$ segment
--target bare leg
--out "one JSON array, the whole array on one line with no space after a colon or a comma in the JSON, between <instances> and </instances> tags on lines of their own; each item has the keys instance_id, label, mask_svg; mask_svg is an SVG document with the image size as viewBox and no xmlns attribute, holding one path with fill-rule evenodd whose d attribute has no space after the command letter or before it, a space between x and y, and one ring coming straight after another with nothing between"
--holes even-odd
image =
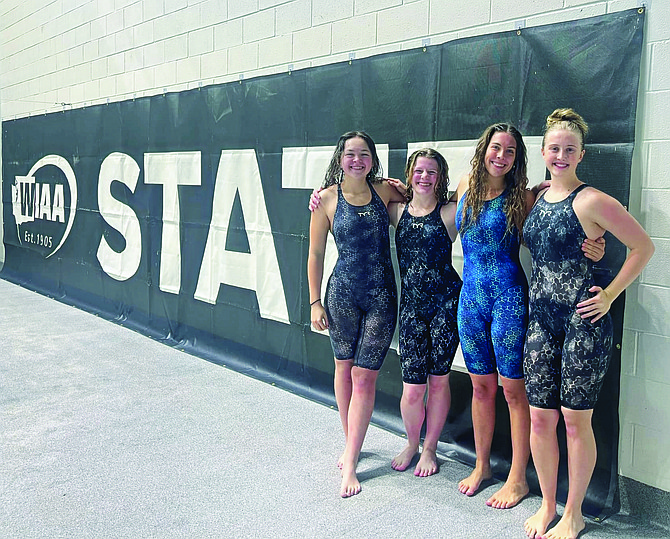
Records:
<instances>
[{"instance_id":1,"label":"bare leg","mask_svg":"<svg viewBox=\"0 0 670 539\"><path fill-rule=\"evenodd\" d=\"M582 505L596 462L597 452L595 440L592 428L592 410L573 410L562 408L562 412L565 420L568 457L569 490L564 513L558 523L546 533L545 538L550 539L576 539L580 532L586 527L582 514Z\"/></svg>"},{"instance_id":2,"label":"bare leg","mask_svg":"<svg viewBox=\"0 0 670 539\"><path fill-rule=\"evenodd\" d=\"M428 385L428 397L426 405L426 433L420 459L414 471L414 475L422 477L430 476L438 471L436 452L438 442L448 414L451 400L451 396L449 382L449 374L441 376L429 376Z\"/></svg>"},{"instance_id":3,"label":"bare leg","mask_svg":"<svg viewBox=\"0 0 670 539\"><path fill-rule=\"evenodd\" d=\"M358 494L362 488L356 476L355 470L368 426L371 418L374 407L376 383L378 372L355 366L351 370L352 388L350 404L349 404L347 441L343 458L342 477L341 489L340 493L342 497L348 497Z\"/></svg>"},{"instance_id":4,"label":"bare leg","mask_svg":"<svg viewBox=\"0 0 670 539\"><path fill-rule=\"evenodd\" d=\"M426 390L426 384L410 384L403 382L403 393L401 399L400 408L407 435L407 445L403 451L394 458L391 464L392 468L398 471L403 471L407 468L419 449L420 437L420 433L425 417L424 397Z\"/></svg>"},{"instance_id":5,"label":"bare leg","mask_svg":"<svg viewBox=\"0 0 670 539\"><path fill-rule=\"evenodd\" d=\"M352 383L351 372L353 364L353 359L343 360L335 359L335 366L334 389L335 396L345 437L345 445L347 440L348 426L348 416L352 390ZM342 468L343 454L338 460L337 464L338 468Z\"/></svg>"},{"instance_id":6,"label":"bare leg","mask_svg":"<svg viewBox=\"0 0 670 539\"><path fill-rule=\"evenodd\" d=\"M559 417L559 410L530 407L531 423L530 445L535 467L538 477L543 498L541 507L533 516L527 519L524 525L527 536L531 539L542 538L547 528L556 515L556 494L559 459L559 450L556 429Z\"/></svg>"},{"instance_id":7,"label":"bare leg","mask_svg":"<svg viewBox=\"0 0 670 539\"><path fill-rule=\"evenodd\" d=\"M461 481L458 488L460 492L469 496L474 495L479 488L482 481L492 477L490 465L490 454L495 422L495 400L498 384L497 385L498 376L496 372L488 375L479 375L469 374L473 384L472 417L475 442L476 460L475 468L470 476Z\"/></svg>"},{"instance_id":8,"label":"bare leg","mask_svg":"<svg viewBox=\"0 0 670 539\"><path fill-rule=\"evenodd\" d=\"M491 507L504 509L514 507L528 494L529 490L526 478L526 470L530 453L530 412L523 379L510 379L501 377L505 397L509 408L512 446L512 461L509 474L504 486L485 502Z\"/></svg>"}]
</instances>

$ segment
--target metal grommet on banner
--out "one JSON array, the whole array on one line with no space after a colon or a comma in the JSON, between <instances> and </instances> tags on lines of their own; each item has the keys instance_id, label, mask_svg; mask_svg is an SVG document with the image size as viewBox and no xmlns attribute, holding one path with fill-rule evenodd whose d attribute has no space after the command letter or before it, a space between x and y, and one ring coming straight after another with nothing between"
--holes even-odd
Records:
<instances>
[{"instance_id":1,"label":"metal grommet on banner","mask_svg":"<svg viewBox=\"0 0 670 539\"><path fill-rule=\"evenodd\" d=\"M639 14L643 14L645 9L644 6L638 8L638 12Z\"/></svg>"},{"instance_id":2,"label":"metal grommet on banner","mask_svg":"<svg viewBox=\"0 0 670 539\"><path fill-rule=\"evenodd\" d=\"M515 21L514 26L516 33L517 36L520 36L522 32L521 31L526 27L526 23L525 19L521 19L523 20L519 20Z\"/></svg>"},{"instance_id":3,"label":"metal grommet on banner","mask_svg":"<svg viewBox=\"0 0 670 539\"><path fill-rule=\"evenodd\" d=\"M430 45L430 38L426 38L422 40L422 51L424 52L428 51L427 50L428 45Z\"/></svg>"},{"instance_id":4,"label":"metal grommet on banner","mask_svg":"<svg viewBox=\"0 0 670 539\"><path fill-rule=\"evenodd\" d=\"M349 62L348 60L349 65L352 65L355 58L355 54L354 52L350 52L349 55Z\"/></svg>"}]
</instances>

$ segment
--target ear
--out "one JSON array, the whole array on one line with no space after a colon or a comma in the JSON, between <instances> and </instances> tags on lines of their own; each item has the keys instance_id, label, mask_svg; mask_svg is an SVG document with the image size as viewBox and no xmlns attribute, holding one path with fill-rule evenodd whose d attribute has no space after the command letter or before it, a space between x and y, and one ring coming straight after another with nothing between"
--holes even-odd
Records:
<instances>
[{"instance_id":1,"label":"ear","mask_svg":"<svg viewBox=\"0 0 670 539\"><path fill-rule=\"evenodd\" d=\"M586 150L582 149L578 162L578 163L582 161L583 157L584 157L585 151Z\"/></svg>"}]
</instances>

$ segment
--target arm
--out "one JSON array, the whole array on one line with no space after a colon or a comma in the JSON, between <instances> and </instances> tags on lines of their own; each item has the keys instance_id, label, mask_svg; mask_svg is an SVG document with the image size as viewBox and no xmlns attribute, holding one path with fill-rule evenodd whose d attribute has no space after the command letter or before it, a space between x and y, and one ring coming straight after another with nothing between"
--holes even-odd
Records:
<instances>
[{"instance_id":1,"label":"arm","mask_svg":"<svg viewBox=\"0 0 670 539\"><path fill-rule=\"evenodd\" d=\"M450 199L449 202L445 203L441 208L440 213L443 223L447 230L449 235L452 242L456 240L457 235L457 231L455 223L456 210L457 206L456 202Z\"/></svg>"},{"instance_id":2,"label":"arm","mask_svg":"<svg viewBox=\"0 0 670 539\"><path fill-rule=\"evenodd\" d=\"M406 202L406 197L407 187L401 180L393 178L389 178L385 180L389 185L395 188L397 192L401 195L401 200L391 200L397 202Z\"/></svg>"},{"instance_id":3,"label":"arm","mask_svg":"<svg viewBox=\"0 0 670 539\"><path fill-rule=\"evenodd\" d=\"M391 225L397 227L400 218L405 207L405 203L394 202L390 202L387 208Z\"/></svg>"},{"instance_id":4,"label":"arm","mask_svg":"<svg viewBox=\"0 0 670 539\"><path fill-rule=\"evenodd\" d=\"M591 196L588 202L588 209L591 215L591 224L610 232L630 249L628 255L620 270L610 284L604 289L597 286L592 287L589 291L595 293L595 296L578 304L577 312L584 318L592 318L592 322L597 321L609 311L611 304L639 275L653 254L655 249L653 243L645 231L617 200L603 193L595 191Z\"/></svg>"},{"instance_id":5,"label":"arm","mask_svg":"<svg viewBox=\"0 0 670 539\"><path fill-rule=\"evenodd\" d=\"M378 193L385 202L387 206L393 202L406 202L405 194L406 190L406 185L399 180L390 178L378 183L372 183Z\"/></svg>"},{"instance_id":6,"label":"arm","mask_svg":"<svg viewBox=\"0 0 670 539\"><path fill-rule=\"evenodd\" d=\"M326 243L330 222L325 210L322 206L312 212L310 223L310 240L307 271L308 276L310 307L311 312L310 317L312 324L316 330L323 330L328 328L328 320L321 299L321 285L323 277L323 272Z\"/></svg>"}]
</instances>

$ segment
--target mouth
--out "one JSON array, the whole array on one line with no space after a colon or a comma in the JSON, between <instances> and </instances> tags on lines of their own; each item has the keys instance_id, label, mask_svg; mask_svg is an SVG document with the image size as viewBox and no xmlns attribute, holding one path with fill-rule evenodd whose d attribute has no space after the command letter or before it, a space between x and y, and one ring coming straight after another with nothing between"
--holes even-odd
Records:
<instances>
[{"instance_id":1,"label":"mouth","mask_svg":"<svg viewBox=\"0 0 670 539\"><path fill-rule=\"evenodd\" d=\"M503 170L508 167L508 164L491 161L490 163L494 168L499 170Z\"/></svg>"}]
</instances>

